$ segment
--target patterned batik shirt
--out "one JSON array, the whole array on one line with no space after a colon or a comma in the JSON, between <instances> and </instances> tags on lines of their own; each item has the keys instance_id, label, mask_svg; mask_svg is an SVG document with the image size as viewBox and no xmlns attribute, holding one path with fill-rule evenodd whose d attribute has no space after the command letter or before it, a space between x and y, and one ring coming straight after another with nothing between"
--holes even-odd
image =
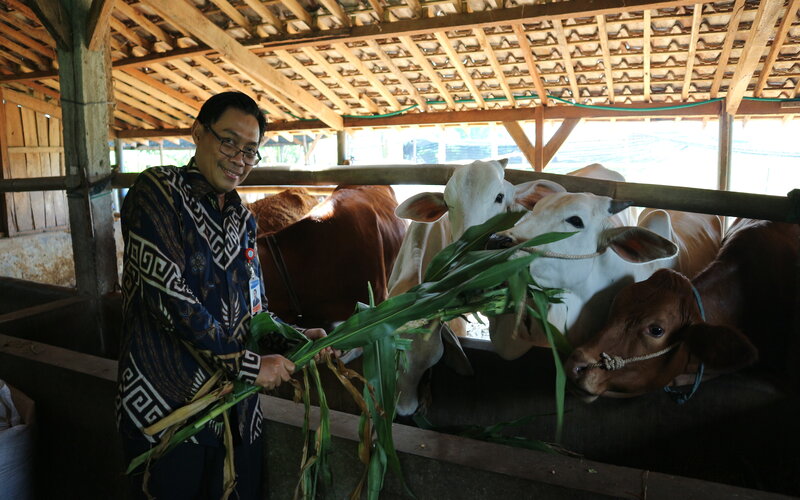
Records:
<instances>
[{"instance_id":1,"label":"patterned batik shirt","mask_svg":"<svg viewBox=\"0 0 800 500\"><path fill-rule=\"evenodd\" d=\"M244 348L251 317L249 285L252 271L260 278L261 272L257 257L249 264L244 250L255 247L256 222L235 191L227 192L222 210L218 209L218 196L192 161L185 167L153 167L140 174L124 200L121 215L122 232L125 244L123 272L123 342L120 356L117 407L119 429L126 437L157 442L161 435L149 436L142 433L143 429L188 403L213 373L221 369L228 380L239 379L253 384L259 372L260 356ZM239 403L231 416L234 441L252 443L261 433L262 419L257 396ZM222 444L222 420L212 422L191 441L214 447ZM261 304L267 308L261 284Z\"/></svg>"}]
</instances>

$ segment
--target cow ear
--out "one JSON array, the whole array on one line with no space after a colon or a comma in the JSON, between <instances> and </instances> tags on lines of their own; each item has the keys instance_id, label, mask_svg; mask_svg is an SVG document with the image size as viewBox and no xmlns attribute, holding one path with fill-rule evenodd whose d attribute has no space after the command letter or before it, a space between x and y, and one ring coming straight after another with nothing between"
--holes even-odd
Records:
<instances>
[{"instance_id":1,"label":"cow ear","mask_svg":"<svg viewBox=\"0 0 800 500\"><path fill-rule=\"evenodd\" d=\"M445 202L443 193L423 192L409 198L402 203L395 209L395 213L398 217L409 219L420 222L434 222L439 219L447 212L448 208Z\"/></svg>"},{"instance_id":2,"label":"cow ear","mask_svg":"<svg viewBox=\"0 0 800 500\"><path fill-rule=\"evenodd\" d=\"M504 170L505 169L508 163L508 158L503 158L496 161L501 165L501 166Z\"/></svg>"},{"instance_id":3,"label":"cow ear","mask_svg":"<svg viewBox=\"0 0 800 500\"><path fill-rule=\"evenodd\" d=\"M710 368L721 370L736 370L755 363L758 358L758 352L746 336L730 327L705 323L696 323L684 329L684 340L690 353L695 355Z\"/></svg>"},{"instance_id":4,"label":"cow ear","mask_svg":"<svg viewBox=\"0 0 800 500\"><path fill-rule=\"evenodd\" d=\"M670 240L672 229L671 216L667 211L660 209L651 209L647 208L639 217L637 226L650 230L659 235Z\"/></svg>"},{"instance_id":5,"label":"cow ear","mask_svg":"<svg viewBox=\"0 0 800 500\"><path fill-rule=\"evenodd\" d=\"M626 226L603 230L598 241L598 251L610 248L625 261L636 263L643 263L675 256L678 252L677 246L670 241L649 230L634 226Z\"/></svg>"},{"instance_id":6,"label":"cow ear","mask_svg":"<svg viewBox=\"0 0 800 500\"><path fill-rule=\"evenodd\" d=\"M546 196L555 193L566 192L565 188L559 184L548 180L538 180L522 183L514 186L515 193L514 200L521 205L530 210L534 207L536 203Z\"/></svg>"}]
</instances>

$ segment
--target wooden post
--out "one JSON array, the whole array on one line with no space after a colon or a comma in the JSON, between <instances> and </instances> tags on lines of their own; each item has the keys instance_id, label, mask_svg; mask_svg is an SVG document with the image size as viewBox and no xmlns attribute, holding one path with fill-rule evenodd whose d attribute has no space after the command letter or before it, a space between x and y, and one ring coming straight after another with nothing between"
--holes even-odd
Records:
<instances>
[{"instance_id":1,"label":"wooden post","mask_svg":"<svg viewBox=\"0 0 800 500\"><path fill-rule=\"evenodd\" d=\"M732 151L732 132L733 116L726 111L724 106L722 106L719 117L719 140L718 163L718 189L724 191L730 190L730 163Z\"/></svg>"},{"instance_id":2,"label":"wooden post","mask_svg":"<svg viewBox=\"0 0 800 500\"><path fill-rule=\"evenodd\" d=\"M534 170L537 172L542 172L545 164L544 159L544 141L543 136L544 130L544 106L536 106L535 111L536 137L535 142L535 154L534 152L535 159Z\"/></svg>"},{"instance_id":3,"label":"wooden post","mask_svg":"<svg viewBox=\"0 0 800 500\"><path fill-rule=\"evenodd\" d=\"M347 158L346 153L346 136L344 131L336 131L337 143L337 165L344 165Z\"/></svg>"},{"instance_id":4,"label":"wooden post","mask_svg":"<svg viewBox=\"0 0 800 500\"><path fill-rule=\"evenodd\" d=\"M109 344L103 319L101 299L113 290L118 282L110 184L91 185L91 181L111 174L108 143L111 66L107 43L101 44L99 51L89 50L85 26L89 16L92 0L64 0L62 4L71 27L72 37L71 49L59 46L58 54L67 184L75 187L68 190L68 204L78 293L88 297L93 308L98 347L101 353L105 353Z\"/></svg>"}]
</instances>

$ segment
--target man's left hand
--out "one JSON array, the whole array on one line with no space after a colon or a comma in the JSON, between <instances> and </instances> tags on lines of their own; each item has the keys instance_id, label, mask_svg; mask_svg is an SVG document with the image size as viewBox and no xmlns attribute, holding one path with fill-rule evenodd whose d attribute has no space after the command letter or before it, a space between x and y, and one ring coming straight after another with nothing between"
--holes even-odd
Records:
<instances>
[{"instance_id":1,"label":"man's left hand","mask_svg":"<svg viewBox=\"0 0 800 500\"><path fill-rule=\"evenodd\" d=\"M323 338L327 336L327 334L325 330L321 328L311 328L304 332L305 336L311 340L315 340ZM315 362L320 362L323 354L326 354L333 357L338 357L340 353L339 350L333 349L331 347L327 347L315 356Z\"/></svg>"}]
</instances>

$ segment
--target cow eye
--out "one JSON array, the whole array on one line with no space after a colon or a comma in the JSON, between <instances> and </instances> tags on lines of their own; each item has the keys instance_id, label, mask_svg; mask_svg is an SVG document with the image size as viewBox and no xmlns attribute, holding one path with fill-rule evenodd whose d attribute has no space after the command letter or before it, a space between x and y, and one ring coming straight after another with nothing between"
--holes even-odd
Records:
<instances>
[{"instance_id":1,"label":"cow eye","mask_svg":"<svg viewBox=\"0 0 800 500\"><path fill-rule=\"evenodd\" d=\"M504 195L503 193L499 193L496 197L495 199L495 203L502 203L504 199Z\"/></svg>"},{"instance_id":2,"label":"cow eye","mask_svg":"<svg viewBox=\"0 0 800 500\"><path fill-rule=\"evenodd\" d=\"M664 329L661 327L657 325L650 325L648 328L648 334L653 337L655 338L659 338L663 336L664 334Z\"/></svg>"},{"instance_id":3,"label":"cow eye","mask_svg":"<svg viewBox=\"0 0 800 500\"><path fill-rule=\"evenodd\" d=\"M575 227L580 229L584 228L584 224L582 220L579 216L572 216L568 218L567 217L566 222Z\"/></svg>"}]
</instances>

